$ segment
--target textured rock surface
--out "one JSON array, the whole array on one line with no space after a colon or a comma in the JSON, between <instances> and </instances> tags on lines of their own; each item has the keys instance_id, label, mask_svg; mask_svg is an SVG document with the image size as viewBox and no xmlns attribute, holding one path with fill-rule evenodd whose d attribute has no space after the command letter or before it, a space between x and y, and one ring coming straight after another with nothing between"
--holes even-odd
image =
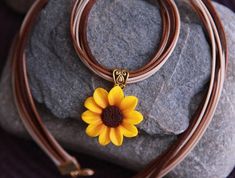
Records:
<instances>
[{"instance_id":1,"label":"textured rock surface","mask_svg":"<svg viewBox=\"0 0 235 178\"><path fill-rule=\"evenodd\" d=\"M112 84L100 79L84 66L78 58L71 45L69 29L69 18L70 2L63 0L59 2L55 1L51 1L43 12L29 42L28 57L29 70L33 93L38 102L47 104L46 105L57 118L63 118L72 117L80 120L80 114L84 109L82 104L87 97L91 95L95 88L99 86L109 89ZM126 87L125 91L127 95L135 95L139 97L140 101L139 109L145 114L145 121L139 127L149 134L153 135L158 134L179 134L187 128L190 116L195 108L197 94L201 91L204 85L208 80L210 64L210 57L209 48L203 33L201 26L197 24L197 19L192 16L194 24L190 25L189 18L185 18L184 15L188 10L185 6L181 7L183 18L181 34L179 42L174 53L167 63L157 74L146 80ZM92 51L94 55L101 64L111 68L122 68L135 69L145 64L153 52L160 40L161 30L161 18L157 6L141 0L133 1L112 0L110 1L98 1L94 7L89 17L88 32L88 40Z\"/></svg>"},{"instance_id":2,"label":"textured rock surface","mask_svg":"<svg viewBox=\"0 0 235 178\"><path fill-rule=\"evenodd\" d=\"M65 0L51 0L47 7L43 11L35 28L27 50L29 71L33 93L38 102L44 104L50 110L41 109L46 124L51 131L64 145L75 150L79 149L122 165L135 169L141 167L169 146L178 134L187 128L190 116L197 106L208 79L210 66L210 59L209 48L202 30L196 17L186 5L179 3L182 19L182 28L179 42L171 58L157 74L141 83L130 85L126 88L126 93L138 96L141 102L139 109L145 114L145 121L140 126L141 133L137 139L125 140L125 145L118 149L110 146L104 148L97 145L95 139L89 139L84 133L85 125L80 123L80 114L83 109L82 104L87 96L91 95L93 90L98 86L109 88L110 84L90 73L80 62L73 49L69 36L69 17L70 3ZM147 61L159 40L161 32L161 24L159 12L156 6L147 2L138 0L111 0L107 1L98 1L93 9L89 18L88 31L89 43L93 53L99 62L108 67L126 67L133 69L140 67ZM168 177L212 177L226 177L235 164L235 143L234 120L235 94L233 89L235 85L235 75L233 71L235 67L234 50L234 44L235 38L232 33L235 29L235 25L231 23L235 20L234 14L226 8L219 6L220 11L229 37L230 57L230 65L223 95L213 122L200 143L188 157ZM21 135L25 133L21 123L18 118L10 93L9 77L9 68L5 69L1 85L0 102L1 125L8 130ZM61 119L69 117L73 119Z\"/></svg>"},{"instance_id":3,"label":"textured rock surface","mask_svg":"<svg viewBox=\"0 0 235 178\"><path fill-rule=\"evenodd\" d=\"M4 0L9 6L18 12L22 13L26 13L35 0Z\"/></svg>"}]
</instances>

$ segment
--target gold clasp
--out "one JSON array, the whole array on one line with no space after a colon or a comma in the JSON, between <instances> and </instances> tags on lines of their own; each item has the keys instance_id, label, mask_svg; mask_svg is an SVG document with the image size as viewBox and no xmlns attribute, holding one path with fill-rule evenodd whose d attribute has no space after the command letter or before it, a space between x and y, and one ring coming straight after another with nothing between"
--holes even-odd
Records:
<instances>
[{"instance_id":1,"label":"gold clasp","mask_svg":"<svg viewBox=\"0 0 235 178\"><path fill-rule=\"evenodd\" d=\"M70 172L70 176L73 178L76 178L80 176L90 176L94 175L94 171L90 169L80 169Z\"/></svg>"},{"instance_id":2,"label":"gold clasp","mask_svg":"<svg viewBox=\"0 0 235 178\"><path fill-rule=\"evenodd\" d=\"M60 173L63 175L68 175L72 177L73 178L77 178L79 176L92 176L94 173L94 171L90 169L81 169L79 163L76 162L76 160L70 160L68 161L63 164L59 165L58 170L59 168Z\"/></svg>"},{"instance_id":3,"label":"gold clasp","mask_svg":"<svg viewBox=\"0 0 235 178\"><path fill-rule=\"evenodd\" d=\"M113 76L114 84L119 86L123 89L126 85L127 81L129 77L129 72L127 70L121 69L117 69L113 70Z\"/></svg>"}]
</instances>

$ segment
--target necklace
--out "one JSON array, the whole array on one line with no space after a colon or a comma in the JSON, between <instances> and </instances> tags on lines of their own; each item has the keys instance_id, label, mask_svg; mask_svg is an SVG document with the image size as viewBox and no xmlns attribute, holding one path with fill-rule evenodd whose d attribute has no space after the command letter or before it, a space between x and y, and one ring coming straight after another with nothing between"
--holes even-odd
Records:
<instances>
[{"instance_id":1,"label":"necklace","mask_svg":"<svg viewBox=\"0 0 235 178\"><path fill-rule=\"evenodd\" d=\"M152 161L139 173L134 178L150 178L163 177L180 163L194 147L203 135L211 121L220 97L225 76L225 72L228 61L228 55L227 44L224 29L219 17L210 0L189 0L188 2L197 13L202 21L208 36L211 47L211 60L212 62L210 83L205 97L197 111L192 118L189 127L184 133L180 135L177 141L161 155ZM82 169L76 159L65 151L50 133L44 125L37 108L30 89L27 72L25 49L30 32L42 8L47 4L47 0L37 0L28 13L22 25L20 32L16 38L10 53L12 61L12 85L16 107L17 107L19 115L28 131L32 137L38 144L48 155L59 169L62 175L69 175L73 177L85 175L92 175L94 172L90 169Z\"/></svg>"},{"instance_id":2,"label":"necklace","mask_svg":"<svg viewBox=\"0 0 235 178\"><path fill-rule=\"evenodd\" d=\"M87 135L94 137L99 136L99 143L102 145L106 145L111 142L117 146L121 146L123 142L123 136L128 137L137 137L138 131L135 125L139 124L144 119L141 113L135 110L138 102L138 98L134 96L124 96L123 88L128 84L138 82L146 79L157 72L167 60L173 51L179 38L180 26L180 19L179 12L173 0L161 0L159 1L163 22L163 33L160 46L146 65L134 71L130 71L126 69L108 69L98 63L92 54L87 41L87 21L89 12L96 1L88 0L83 1L77 0L74 3L71 15L71 34L74 47L81 61L94 73L106 80L114 82L114 87L108 92L102 88L97 88L94 92L93 97L90 97L86 100L84 105L88 110L83 113L82 116L83 121L89 124L86 130Z\"/></svg>"}]
</instances>

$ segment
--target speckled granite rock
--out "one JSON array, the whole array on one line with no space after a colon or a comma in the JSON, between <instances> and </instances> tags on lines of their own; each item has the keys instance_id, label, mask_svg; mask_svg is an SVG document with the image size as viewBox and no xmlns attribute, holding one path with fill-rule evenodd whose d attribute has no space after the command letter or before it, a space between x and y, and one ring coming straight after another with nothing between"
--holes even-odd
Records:
<instances>
[{"instance_id":1,"label":"speckled granite rock","mask_svg":"<svg viewBox=\"0 0 235 178\"><path fill-rule=\"evenodd\" d=\"M69 12L71 5L65 0L51 0L42 13L32 35L27 51L30 80L34 96L38 102L43 104L41 110L45 123L55 136L66 146L75 150L80 150L122 165L134 169L142 167L149 161L164 150L176 139L177 135L186 129L190 120L189 119L199 102L208 80L210 65L210 58L209 47L195 14L184 3L179 3L182 19L182 27L179 41L173 54L161 70L155 75L141 83L130 85L126 88L126 93L138 96L141 102L139 108L145 115L145 120L140 126L140 136L135 139L125 140L125 144L120 148L109 146L104 148L97 145L96 139L90 139L84 134L85 124L80 122L80 114L83 109L82 104L87 96L91 95L93 90L98 86L110 88L111 84L95 76L80 62L73 49L69 35ZM159 41L161 30L161 24L159 12L156 6L145 1L137 0L110 0L108 1L98 1L89 16L88 33L88 39L93 53L99 62L109 67L126 67L133 69L140 67L147 61ZM233 23L235 17L233 13L222 6L218 6L224 22L229 37L230 57L230 65L223 95L213 122L200 143L188 157L168 177L188 177L203 178L226 177L235 165L235 141L234 120L235 94L233 90L235 83L235 74L231 72L235 70L234 45L235 38L233 34L235 27ZM16 134L21 135L25 133L21 123L17 116L10 92L9 77L9 68L6 67L1 83L0 104L0 123L8 130Z\"/></svg>"},{"instance_id":2,"label":"speckled granite rock","mask_svg":"<svg viewBox=\"0 0 235 178\"><path fill-rule=\"evenodd\" d=\"M22 13L26 13L35 0L4 0L10 7L18 12Z\"/></svg>"}]
</instances>

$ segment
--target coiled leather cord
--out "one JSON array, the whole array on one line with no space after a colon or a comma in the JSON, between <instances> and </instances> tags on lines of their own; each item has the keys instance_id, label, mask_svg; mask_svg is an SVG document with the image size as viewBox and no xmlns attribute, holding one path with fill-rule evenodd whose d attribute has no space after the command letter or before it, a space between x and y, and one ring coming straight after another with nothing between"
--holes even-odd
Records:
<instances>
[{"instance_id":1,"label":"coiled leather cord","mask_svg":"<svg viewBox=\"0 0 235 178\"><path fill-rule=\"evenodd\" d=\"M227 45L224 31L220 20L210 0L188 0L201 19L207 32L209 40L210 40L212 61L210 82L207 94L193 117L187 130L179 136L178 140L163 154L152 161L145 169L135 176L135 178L149 178L162 177L172 170L176 165L182 161L193 148L200 139L211 121L219 100L225 76L225 70L228 62ZM77 176L82 175L92 175L93 171L89 169L81 169L76 159L68 154L58 143L43 124L42 119L39 114L31 92L28 79L27 70L25 51L26 44L35 21L41 10L46 4L48 0L37 0L28 13L26 17L12 49L12 57L13 63L12 74L13 90L16 104L20 117L29 133L38 144L48 155L58 167L61 173L65 175ZM79 37L82 51L86 57L90 55L87 48L85 47L86 39ZM85 25L85 16L82 14L81 20ZM157 58L150 63L153 63L161 59ZM80 29L83 37L85 32Z\"/></svg>"},{"instance_id":2,"label":"coiled leather cord","mask_svg":"<svg viewBox=\"0 0 235 178\"><path fill-rule=\"evenodd\" d=\"M158 0L160 6L163 23L163 31L161 41L158 49L155 53L150 61L144 66L137 70L133 71L129 71L129 77L126 83L135 83L143 80L149 77L158 71L167 60L173 51L175 47L179 37L180 29L180 18L178 10L173 0ZM101 65L97 62L92 54L87 41L87 35L86 31L87 23L87 19L90 9L97 0L76 0L74 4L71 16L71 33L74 46L77 53L84 64L97 75L109 81L113 81L113 69L107 69Z\"/></svg>"}]
</instances>

